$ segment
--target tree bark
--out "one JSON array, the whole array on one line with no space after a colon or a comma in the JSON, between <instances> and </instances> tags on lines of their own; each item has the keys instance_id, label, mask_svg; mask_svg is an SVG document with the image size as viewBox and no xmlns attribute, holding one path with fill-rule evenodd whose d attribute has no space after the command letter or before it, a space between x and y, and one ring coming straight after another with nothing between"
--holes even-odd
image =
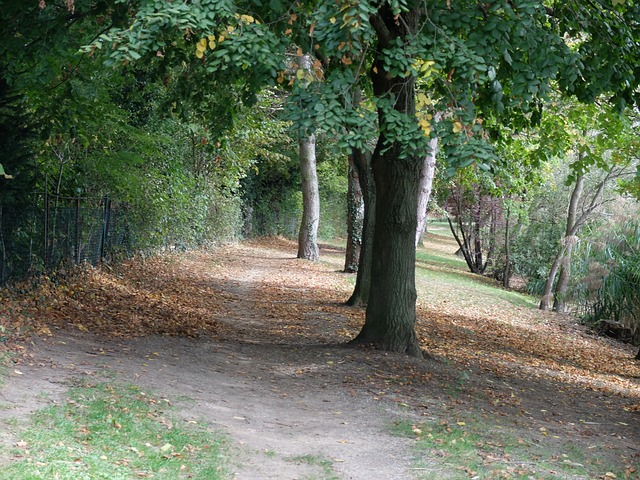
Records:
<instances>
[{"instance_id":1,"label":"tree bark","mask_svg":"<svg viewBox=\"0 0 640 480\"><path fill-rule=\"evenodd\" d=\"M483 206L482 195L478 192L474 192L476 195L476 204L472 207L473 237L473 246L474 250L473 255L473 259L476 271L473 273L477 273L481 274L484 273L484 267L481 237L481 215Z\"/></svg>"},{"instance_id":2,"label":"tree bark","mask_svg":"<svg viewBox=\"0 0 640 480\"><path fill-rule=\"evenodd\" d=\"M358 271L358 266L362 244L364 215L364 202L362 189L357 166L355 164L355 158L356 152L352 152L348 160L348 182L347 205L347 236L344 273L354 273Z\"/></svg>"},{"instance_id":3,"label":"tree bark","mask_svg":"<svg viewBox=\"0 0 640 480\"><path fill-rule=\"evenodd\" d=\"M461 240L450 218L451 217L447 217L448 222L453 236L459 246L459 248L455 255L463 257L469 269L472 273L476 273L474 264L470 253L470 249L468 240L463 228L462 221L458 215L457 219L457 223L460 230L460 234L463 236Z\"/></svg>"},{"instance_id":4,"label":"tree bark","mask_svg":"<svg viewBox=\"0 0 640 480\"><path fill-rule=\"evenodd\" d=\"M565 252L562 259L554 296L553 310L560 313L565 313L566 309L566 305L565 301L568 290L570 277L572 252L573 246L576 240L576 237L568 237L565 239L567 242Z\"/></svg>"},{"instance_id":5,"label":"tree bark","mask_svg":"<svg viewBox=\"0 0 640 480\"><path fill-rule=\"evenodd\" d=\"M360 186L363 195L364 211L362 230L362 240L355 287L353 292L346 304L350 306L363 306L368 303L371 281L372 252L375 223L376 198L375 191L375 187L371 165L371 154L368 152L363 152L358 150L354 150L352 155L354 160L354 165L357 169Z\"/></svg>"},{"instance_id":6,"label":"tree bark","mask_svg":"<svg viewBox=\"0 0 640 480\"><path fill-rule=\"evenodd\" d=\"M545 287L544 291L539 307L540 310L548 310L552 294L554 282L562 261L564 254L564 249L565 249L564 245L555 258L545 283Z\"/></svg>"},{"instance_id":7,"label":"tree bark","mask_svg":"<svg viewBox=\"0 0 640 480\"><path fill-rule=\"evenodd\" d=\"M429 144L429 154L425 156L420 175L418 203L417 218L416 241L416 246L423 244L422 239L426 226L428 207L431 195L436 166L436 160L438 148L438 138L437 136L430 139ZM434 122L438 122L440 118L439 112L434 118Z\"/></svg>"},{"instance_id":8,"label":"tree bark","mask_svg":"<svg viewBox=\"0 0 640 480\"><path fill-rule=\"evenodd\" d=\"M565 230L565 236L562 241L562 247L555 259L546 281L543 295L539 307L542 310L548 310L557 274L563 262L572 239L580 225L581 220L577 218L577 210L579 202L581 198L584 187L584 175L579 175L572 191L568 208L567 217L567 224ZM568 282L568 276L565 281Z\"/></svg>"},{"instance_id":9,"label":"tree bark","mask_svg":"<svg viewBox=\"0 0 640 480\"><path fill-rule=\"evenodd\" d=\"M376 191L375 227L373 244L372 281L364 326L353 342L370 344L377 348L422 357L415 329L416 318L415 257L415 237L417 225L417 205L420 159L401 155L402 145L395 139L386 137L386 126L393 120L381 105L378 109L378 116L381 133L372 158L372 167ZM372 17L372 24L376 30L378 41L371 77L375 96L381 99L394 98L393 109L401 114L415 116L415 77L395 77L385 71L382 51L398 38L404 39L417 29L417 15L411 12L402 14L401 20L396 17L387 4L383 4L376 16Z\"/></svg>"},{"instance_id":10,"label":"tree bark","mask_svg":"<svg viewBox=\"0 0 640 480\"><path fill-rule=\"evenodd\" d=\"M318 181L316 167L315 144L315 135L311 135L300 139L299 146L299 151L301 170L301 178L303 202L303 211L301 224L298 239L298 252L297 257L302 259L315 260L319 260L319 250L317 242L317 234L319 222L320 208Z\"/></svg>"},{"instance_id":11,"label":"tree bark","mask_svg":"<svg viewBox=\"0 0 640 480\"><path fill-rule=\"evenodd\" d=\"M510 229L511 207L512 205L508 204L506 213L504 238L505 242L505 262L503 272L503 287L508 289L510 287L511 267L510 262L511 264L510 254L511 256L510 242L510 238L511 234ZM508 201L511 202L510 198Z\"/></svg>"}]
</instances>

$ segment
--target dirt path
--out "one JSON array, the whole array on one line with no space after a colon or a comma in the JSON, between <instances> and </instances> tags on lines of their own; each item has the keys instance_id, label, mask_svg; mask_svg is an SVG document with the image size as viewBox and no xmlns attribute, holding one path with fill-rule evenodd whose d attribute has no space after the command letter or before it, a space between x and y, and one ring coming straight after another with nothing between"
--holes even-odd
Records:
<instances>
[{"instance_id":1,"label":"dirt path","mask_svg":"<svg viewBox=\"0 0 640 480\"><path fill-rule=\"evenodd\" d=\"M409 441L392 435L389 426L396 416L393 406L376 401L354 389L349 389L343 373L360 369L357 365L363 359L358 352L339 346L280 337L281 319L275 319L256 298L255 286L274 280L281 257L257 257L250 249L234 262L226 290L225 315L219 320L228 325L226 337L216 340L204 337L191 339L154 335L131 339L110 339L105 336L67 330L53 336L34 339L29 360L16 367L0 394L0 402L10 406L0 410L0 418L21 417L41 406L62 400L66 387L79 377L104 377L137 384L172 400L182 419L206 423L231 435L237 455L232 461L236 479L302 479L306 478L375 479L412 479ZM205 265L199 265L193 280L218 283L220 279L209 275ZM12 438L2 429L7 441Z\"/></svg>"},{"instance_id":2,"label":"dirt path","mask_svg":"<svg viewBox=\"0 0 640 480\"><path fill-rule=\"evenodd\" d=\"M388 479L439 478L429 470L429 458L423 458L420 470L414 462L413 440L392 435L392 423L408 418L408 422L441 421L454 423L474 415L481 421L538 444L568 441L585 450L595 448L622 454L623 462L638 462L640 438L637 405L640 388L636 377L624 378L628 396L619 396L554 381L551 371L542 376L527 366L513 365L514 374L499 375L458 360L455 352L417 360L397 355L345 347L343 342L357 331L363 312L339 305L349 287L349 278L336 273L337 264L303 262L292 257L289 244L266 246L258 243L220 249L212 254L194 253L168 260L157 268L150 264L136 272L100 276L90 285L75 288L70 300L49 311L53 335L35 338L22 362L11 369L6 384L0 391L0 441L14 442L7 420L17 418L21 423L32 410L63 399L67 387L79 378L113 379L136 384L170 400L183 420L200 422L228 433L232 440L232 469L237 479ZM325 259L333 253L325 248Z\"/></svg>"}]
</instances>

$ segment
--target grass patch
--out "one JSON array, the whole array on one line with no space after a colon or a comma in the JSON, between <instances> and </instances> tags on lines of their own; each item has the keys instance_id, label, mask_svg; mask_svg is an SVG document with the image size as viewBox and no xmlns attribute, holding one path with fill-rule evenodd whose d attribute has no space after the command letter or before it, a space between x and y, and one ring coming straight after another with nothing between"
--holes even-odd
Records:
<instances>
[{"instance_id":1,"label":"grass patch","mask_svg":"<svg viewBox=\"0 0 640 480\"><path fill-rule=\"evenodd\" d=\"M309 477L305 477L305 480L338 480L339 477L337 477L333 469L333 464L330 460L318 455L307 454L305 455L298 455L287 459L298 464L306 464L312 466L319 467L322 471L322 476L320 477L313 476Z\"/></svg>"},{"instance_id":2,"label":"grass patch","mask_svg":"<svg viewBox=\"0 0 640 480\"><path fill-rule=\"evenodd\" d=\"M452 255L439 254L439 252L432 252L428 250L416 250L416 259L418 263L423 262L429 265L436 265L450 267L454 269L466 271L468 268L466 262L462 258Z\"/></svg>"},{"instance_id":3,"label":"grass patch","mask_svg":"<svg viewBox=\"0 0 640 480\"><path fill-rule=\"evenodd\" d=\"M531 439L535 434L526 439L477 419L452 421L438 421L414 424L407 420L395 421L390 430L396 435L415 439L415 470L427 472L422 478L430 480L437 471L437 478L442 480L485 479L557 480L571 478L629 478L629 471L625 471L625 467L606 459L595 450L586 452L575 447L571 442L540 435L540 439ZM604 477L608 472L616 476Z\"/></svg>"},{"instance_id":4,"label":"grass patch","mask_svg":"<svg viewBox=\"0 0 640 480\"><path fill-rule=\"evenodd\" d=\"M10 361L10 353L0 351L0 387L5 385L9 370L8 365Z\"/></svg>"},{"instance_id":5,"label":"grass patch","mask_svg":"<svg viewBox=\"0 0 640 480\"><path fill-rule=\"evenodd\" d=\"M146 394L134 386L104 384L73 386L65 404L52 406L35 413L33 425L20 434L20 440L10 453L15 461L0 468L0 478L17 480L44 479L70 480L89 479L121 480L136 478L151 478L163 480L190 478L217 480L228 478L223 459L224 437L193 425L179 425L166 414L170 407L167 401Z\"/></svg>"},{"instance_id":6,"label":"grass patch","mask_svg":"<svg viewBox=\"0 0 640 480\"><path fill-rule=\"evenodd\" d=\"M516 307L537 308L537 300L533 297L515 291L503 289L495 280L487 277L457 270L439 269L433 262L429 263L420 261L417 263L416 273L417 279L421 279L436 286L441 290L447 286L457 291L464 290L466 298L472 303L476 303L480 300L486 302L488 298L498 298ZM431 292L438 291L430 289ZM479 299L474 297L483 297Z\"/></svg>"}]
</instances>

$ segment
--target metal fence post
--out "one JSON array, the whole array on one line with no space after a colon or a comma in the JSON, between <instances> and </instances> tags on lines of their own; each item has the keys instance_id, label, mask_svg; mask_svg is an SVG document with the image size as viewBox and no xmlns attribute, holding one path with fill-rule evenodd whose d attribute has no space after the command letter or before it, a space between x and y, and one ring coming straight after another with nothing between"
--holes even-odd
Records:
<instances>
[{"instance_id":1,"label":"metal fence post","mask_svg":"<svg viewBox=\"0 0 640 480\"><path fill-rule=\"evenodd\" d=\"M47 271L49 262L49 222L49 215L50 201L48 191L48 174L45 177L44 202L44 254L43 260L44 264L44 270Z\"/></svg>"},{"instance_id":2,"label":"metal fence post","mask_svg":"<svg viewBox=\"0 0 640 480\"><path fill-rule=\"evenodd\" d=\"M76 264L80 264L80 236L81 238L80 231L80 197L76 197L75 214L75 247L74 251L75 261Z\"/></svg>"},{"instance_id":3,"label":"metal fence post","mask_svg":"<svg viewBox=\"0 0 640 480\"><path fill-rule=\"evenodd\" d=\"M104 199L104 205L103 226L100 250L100 262L105 258L105 248L109 231L110 208L111 204L109 195L106 195Z\"/></svg>"},{"instance_id":4,"label":"metal fence post","mask_svg":"<svg viewBox=\"0 0 640 480\"><path fill-rule=\"evenodd\" d=\"M4 240L3 215L3 205L0 204L0 247L2 255L0 259L1 264L0 273L0 285L3 285L5 281L6 263L6 248Z\"/></svg>"}]
</instances>

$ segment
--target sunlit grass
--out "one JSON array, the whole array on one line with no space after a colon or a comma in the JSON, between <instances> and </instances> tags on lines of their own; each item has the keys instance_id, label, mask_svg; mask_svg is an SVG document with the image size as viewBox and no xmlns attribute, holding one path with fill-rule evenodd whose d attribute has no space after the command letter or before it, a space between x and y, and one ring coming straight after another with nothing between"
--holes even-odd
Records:
<instances>
[{"instance_id":1,"label":"sunlit grass","mask_svg":"<svg viewBox=\"0 0 640 480\"><path fill-rule=\"evenodd\" d=\"M440 226L437 233L432 232L425 236L424 246L418 249L416 253L416 277L423 293L421 300L434 303L453 298L463 306L484 305L494 302L498 299L516 307L536 308L538 302L534 297L512 290L504 289L495 279L485 276L471 273L463 259L455 255L458 246L447 227Z\"/></svg>"},{"instance_id":2,"label":"sunlit grass","mask_svg":"<svg viewBox=\"0 0 640 480\"><path fill-rule=\"evenodd\" d=\"M16 480L39 479L55 479L59 480L152 478L163 480L194 478L221 480L228 477L224 465L223 448L224 440L221 435L190 424L180 424L171 418L167 401L144 393L136 387L105 384L96 384L71 388L66 403L52 406L37 412L34 417L32 426L18 434L20 439L12 450L3 454L12 456L13 462L0 468L0 478Z\"/></svg>"},{"instance_id":3,"label":"sunlit grass","mask_svg":"<svg viewBox=\"0 0 640 480\"><path fill-rule=\"evenodd\" d=\"M414 450L414 470L426 472L418 478L428 479L435 478L446 480L488 479L553 480L572 478L603 478L601 472L611 472L609 478L629 478L624 466L612 462L608 463L595 451L585 452L576 447L567 439L552 438L540 432L532 438L525 438L476 416L452 419L441 419L428 422L416 423L403 419L395 421L389 428L395 435L415 439Z\"/></svg>"}]
</instances>

